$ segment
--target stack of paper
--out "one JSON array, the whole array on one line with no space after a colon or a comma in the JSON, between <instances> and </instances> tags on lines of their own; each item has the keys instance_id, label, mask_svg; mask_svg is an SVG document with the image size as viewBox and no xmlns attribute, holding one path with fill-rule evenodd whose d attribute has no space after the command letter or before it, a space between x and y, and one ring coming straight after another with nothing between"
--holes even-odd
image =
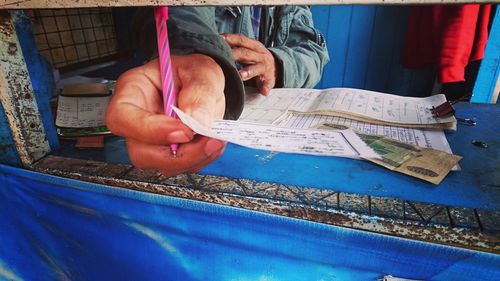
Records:
<instances>
[{"instance_id":1,"label":"stack of paper","mask_svg":"<svg viewBox=\"0 0 500 281\"><path fill-rule=\"evenodd\" d=\"M392 125L404 127L436 129L456 129L456 118L452 115L444 117L435 117L430 110L446 102L446 97L441 94L423 98L405 97L364 90L347 88L332 88L323 90L307 89L278 89L277 92L282 91L293 91L298 93L293 102L288 109L289 111L310 114L319 114L343 117L375 124Z\"/></svg>"},{"instance_id":2,"label":"stack of paper","mask_svg":"<svg viewBox=\"0 0 500 281\"><path fill-rule=\"evenodd\" d=\"M436 184L440 183L452 168L458 169L457 163L461 157L452 154L442 128L453 128L456 123L455 117L437 118L431 115L430 109L443 103L445 96L435 96L427 98L415 98L401 97L354 89L334 89L322 90L300 89L275 89L266 97L259 94L248 94L242 115L238 121L216 120L211 130L206 128L176 108L176 112L182 121L192 128L197 133L248 147L273 151L366 159L392 170L425 180Z\"/></svg>"},{"instance_id":3,"label":"stack of paper","mask_svg":"<svg viewBox=\"0 0 500 281\"><path fill-rule=\"evenodd\" d=\"M104 117L107 106L111 98L111 93L107 84L97 83L80 83L76 84L69 84L65 85L58 97L57 110L57 114L55 122L59 136L85 136L105 134L110 134L104 123Z\"/></svg>"},{"instance_id":4,"label":"stack of paper","mask_svg":"<svg viewBox=\"0 0 500 281\"><path fill-rule=\"evenodd\" d=\"M448 153L452 152L442 129L438 130L434 129L430 130L390 125L377 124L355 120L351 118L338 117L330 115L314 114L305 114L288 111L293 104L297 104L296 100L301 99L301 95L310 91L318 91L309 89L273 89L269 96L263 96L255 92L247 91L247 95L244 109L239 121L254 123L274 124L281 127L296 128L314 128L323 123L343 125L366 134L385 136L395 140L414 145L437 149ZM365 92L363 89L358 91Z\"/></svg>"}]
</instances>

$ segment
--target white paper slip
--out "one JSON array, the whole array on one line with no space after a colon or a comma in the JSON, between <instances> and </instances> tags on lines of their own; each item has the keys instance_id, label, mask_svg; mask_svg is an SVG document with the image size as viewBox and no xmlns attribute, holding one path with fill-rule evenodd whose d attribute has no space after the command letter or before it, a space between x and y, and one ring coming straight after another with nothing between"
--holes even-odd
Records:
<instances>
[{"instance_id":1,"label":"white paper slip","mask_svg":"<svg viewBox=\"0 0 500 281\"><path fill-rule=\"evenodd\" d=\"M265 124L248 123L239 121L223 120L218 120L214 122L212 129L206 128L197 121L174 106L174 110L180 119L196 133L237 144L243 146L258 149L281 152L305 154L354 158L379 158L379 156L360 139L352 130L330 131L311 129L286 128Z\"/></svg>"},{"instance_id":2,"label":"white paper slip","mask_svg":"<svg viewBox=\"0 0 500 281\"><path fill-rule=\"evenodd\" d=\"M322 123L328 123L344 125L366 134L379 135L388 137L409 144L440 150L451 154L452 150L447 140L443 130L428 130L416 128L410 128L369 123L352 119L336 116L317 114L305 114L294 112L287 112L288 109L301 93L308 89L273 89L268 96L264 96L256 91L248 91L246 97L244 110L238 121L256 123L273 124L278 126L292 128L302 128L304 129L313 128ZM459 170L458 165L452 170Z\"/></svg>"},{"instance_id":3,"label":"white paper slip","mask_svg":"<svg viewBox=\"0 0 500 281\"><path fill-rule=\"evenodd\" d=\"M341 125L354 129L369 135L378 135L387 137L401 142L423 147L431 148L452 154L453 154L452 150L447 140L443 130L426 130L414 128L407 128L392 126L388 126L377 124L372 124L347 118L325 115L291 113L275 124L278 126L293 128L301 128L305 129L310 128L314 128L320 124L327 123ZM460 170L460 166L458 164L451 170L455 171Z\"/></svg>"},{"instance_id":4,"label":"white paper slip","mask_svg":"<svg viewBox=\"0 0 500 281\"><path fill-rule=\"evenodd\" d=\"M291 114L275 125L291 128L314 128L318 125L324 123L328 123L346 126L366 134L384 136L406 143L423 147L432 148L452 154L451 148L447 141L446 137L443 130L425 130L413 128L407 128L392 126L388 126L377 124L372 124L347 118L325 115L316 115Z\"/></svg>"},{"instance_id":5,"label":"white paper slip","mask_svg":"<svg viewBox=\"0 0 500 281\"><path fill-rule=\"evenodd\" d=\"M293 90L297 92L297 96L295 100L288 109L291 111L309 113L320 113L325 114L329 112L337 112L391 123L408 124L416 124L425 125L447 123L453 123L457 121L453 115L446 117L437 117L433 116L431 109L440 105L446 101L446 97L441 94L423 98L407 97L388 94L358 89L346 88L332 88L323 90L307 89L286 89L289 91Z\"/></svg>"},{"instance_id":6,"label":"white paper slip","mask_svg":"<svg viewBox=\"0 0 500 281\"><path fill-rule=\"evenodd\" d=\"M89 97L75 97L59 96L56 121L56 125L59 127L78 128L104 126L104 117L107 106L110 102L111 96Z\"/></svg>"}]
</instances>

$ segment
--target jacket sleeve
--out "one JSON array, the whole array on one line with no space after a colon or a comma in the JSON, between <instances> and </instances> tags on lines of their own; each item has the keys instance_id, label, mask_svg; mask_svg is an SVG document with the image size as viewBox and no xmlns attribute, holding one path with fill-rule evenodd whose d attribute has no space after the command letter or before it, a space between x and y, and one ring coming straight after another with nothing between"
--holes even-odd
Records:
<instances>
[{"instance_id":1,"label":"jacket sleeve","mask_svg":"<svg viewBox=\"0 0 500 281\"><path fill-rule=\"evenodd\" d=\"M276 19L277 31L274 40L274 46L268 48L274 54L278 64L278 76L277 87L302 88L313 88L321 79L323 68L329 60L328 52L325 40L323 36L313 25L312 14L308 6L284 6L278 8Z\"/></svg>"},{"instance_id":2,"label":"jacket sleeve","mask_svg":"<svg viewBox=\"0 0 500 281\"><path fill-rule=\"evenodd\" d=\"M169 9L169 18L168 23L170 44L172 54L177 55L196 53L201 53L212 57L221 67L225 76L225 98L226 104L225 119L237 119L242 112L244 100L244 91L243 84L235 65L230 48L222 39L217 31L215 19L215 9L212 7L178 7Z\"/></svg>"},{"instance_id":3,"label":"jacket sleeve","mask_svg":"<svg viewBox=\"0 0 500 281\"><path fill-rule=\"evenodd\" d=\"M244 88L243 83L236 68L232 53L228 45L223 40L217 31L215 20L215 9L211 7L169 7L168 31L171 54L176 55L185 55L195 53L199 53L207 55L214 59L221 67L225 76L225 97L226 107L224 119L237 119L242 112L244 100ZM154 23L151 8L149 17L144 18L142 25L149 25L147 28L142 28L143 33L152 29L154 33ZM148 42L146 44L156 46L156 42ZM148 47L153 49L156 54L156 47ZM147 24L145 20L152 21ZM142 33L138 35L144 37Z\"/></svg>"}]
</instances>

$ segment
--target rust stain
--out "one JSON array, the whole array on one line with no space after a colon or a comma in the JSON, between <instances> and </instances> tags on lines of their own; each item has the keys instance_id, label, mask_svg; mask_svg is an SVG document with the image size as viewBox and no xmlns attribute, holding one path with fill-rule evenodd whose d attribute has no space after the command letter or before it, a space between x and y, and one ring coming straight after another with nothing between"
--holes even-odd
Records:
<instances>
[{"instance_id":1,"label":"rust stain","mask_svg":"<svg viewBox=\"0 0 500 281\"><path fill-rule=\"evenodd\" d=\"M308 200L291 202L282 198L278 199L273 197L274 189L270 189L267 198L264 190L257 198L252 192L250 195L233 193L223 188L218 189L217 185L226 183L232 179L214 176L207 183L211 188L204 186L195 188L188 182L183 184L178 181L169 181L165 179L151 180L144 182L142 178L134 178L133 173L125 173L118 177L112 175L98 174L82 171L67 171L68 163L77 163L77 159L67 159L49 156L46 160L37 163L33 168L38 171L50 174L119 187L188 199L208 202L279 215L338 226L391 235L417 240L496 253L500 253L500 241L499 232L489 233L483 233L473 226L469 225L462 227L431 222L424 222L398 217L383 217L366 213L362 210L354 210L350 211L330 208L326 205L322 208L318 202L307 204ZM372 204L385 206L393 200L376 200L372 197ZM271 183L260 182L257 186L263 188ZM251 189L255 185L248 185L247 188ZM59 165L53 166L54 162L58 161ZM84 159L79 162L84 163Z\"/></svg>"},{"instance_id":2,"label":"rust stain","mask_svg":"<svg viewBox=\"0 0 500 281\"><path fill-rule=\"evenodd\" d=\"M18 49L16 44L11 42L9 42L8 50L8 54L11 55L15 55L17 51L17 49Z\"/></svg>"},{"instance_id":3,"label":"rust stain","mask_svg":"<svg viewBox=\"0 0 500 281\"><path fill-rule=\"evenodd\" d=\"M14 1L16 2L5 3L1 5L0 6L1 7L5 7L14 5L18 7L23 3L27 1Z\"/></svg>"},{"instance_id":4,"label":"rust stain","mask_svg":"<svg viewBox=\"0 0 500 281\"><path fill-rule=\"evenodd\" d=\"M291 217L302 218L305 216L310 220L314 221L332 223L345 225L346 224L350 224L354 221L348 216L343 214L337 213L331 213L310 209L301 208L297 209L293 209L289 210L289 214Z\"/></svg>"},{"instance_id":5,"label":"rust stain","mask_svg":"<svg viewBox=\"0 0 500 281\"><path fill-rule=\"evenodd\" d=\"M2 33L8 36L12 35L14 31L11 21L11 16L9 12L5 10L0 10L0 33Z\"/></svg>"}]
</instances>

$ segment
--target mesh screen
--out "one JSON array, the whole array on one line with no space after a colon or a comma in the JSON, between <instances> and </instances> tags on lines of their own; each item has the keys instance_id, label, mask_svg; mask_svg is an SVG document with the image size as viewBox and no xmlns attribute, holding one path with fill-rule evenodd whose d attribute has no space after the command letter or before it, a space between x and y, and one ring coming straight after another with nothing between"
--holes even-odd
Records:
<instances>
[{"instance_id":1,"label":"mesh screen","mask_svg":"<svg viewBox=\"0 0 500 281\"><path fill-rule=\"evenodd\" d=\"M46 10L34 10L33 31L38 49L41 55L48 59L55 68L59 68L78 63L85 62L117 54L118 52L116 34L111 9L101 8L93 9L68 9Z\"/></svg>"}]
</instances>

